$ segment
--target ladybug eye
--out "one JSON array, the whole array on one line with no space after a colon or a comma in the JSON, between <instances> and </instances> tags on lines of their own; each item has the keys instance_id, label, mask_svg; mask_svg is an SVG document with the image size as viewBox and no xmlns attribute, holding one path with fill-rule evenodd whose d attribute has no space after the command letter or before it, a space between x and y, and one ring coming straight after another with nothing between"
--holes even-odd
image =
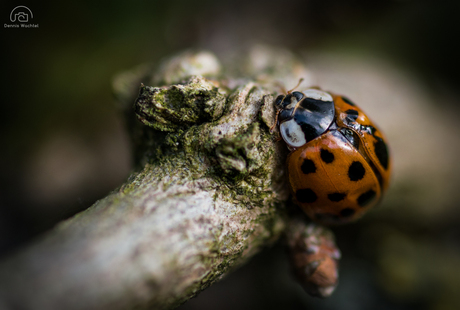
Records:
<instances>
[{"instance_id":1,"label":"ladybug eye","mask_svg":"<svg viewBox=\"0 0 460 310\"><path fill-rule=\"evenodd\" d=\"M277 109L281 109L283 105L283 103L286 97L286 95L280 95L276 98L275 103L275 105Z\"/></svg>"}]
</instances>

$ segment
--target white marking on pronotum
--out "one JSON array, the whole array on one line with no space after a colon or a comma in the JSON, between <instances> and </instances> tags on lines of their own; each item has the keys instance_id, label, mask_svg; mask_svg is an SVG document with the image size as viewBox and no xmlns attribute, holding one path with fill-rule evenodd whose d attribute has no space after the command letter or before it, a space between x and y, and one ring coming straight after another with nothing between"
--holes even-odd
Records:
<instances>
[{"instance_id":1,"label":"white marking on pronotum","mask_svg":"<svg viewBox=\"0 0 460 310\"><path fill-rule=\"evenodd\" d=\"M283 140L291 147L297 148L303 146L307 142L305 138L305 136L300 126L296 123L294 119L291 119L291 120L284 122L280 125L280 130Z\"/></svg>"},{"instance_id":2,"label":"white marking on pronotum","mask_svg":"<svg viewBox=\"0 0 460 310\"><path fill-rule=\"evenodd\" d=\"M331 95L329 93L315 89L309 89L303 92L305 96L309 98L323 101L328 102L333 101L333 99Z\"/></svg>"}]
</instances>

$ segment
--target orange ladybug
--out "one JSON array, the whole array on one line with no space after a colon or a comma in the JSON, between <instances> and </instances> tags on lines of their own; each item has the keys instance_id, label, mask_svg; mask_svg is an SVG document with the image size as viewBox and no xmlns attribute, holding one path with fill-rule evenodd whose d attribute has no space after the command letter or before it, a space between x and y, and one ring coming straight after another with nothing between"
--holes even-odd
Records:
<instances>
[{"instance_id":1,"label":"orange ladybug","mask_svg":"<svg viewBox=\"0 0 460 310\"><path fill-rule=\"evenodd\" d=\"M391 169L391 162L385 137L361 110L348 98L316 89L309 89L302 92L296 91L278 96L275 101L277 112L277 123L281 136L291 151L287 160L289 182L295 201L312 220L327 224L338 224L350 222L360 217L380 200L383 193L388 187Z\"/></svg>"}]
</instances>

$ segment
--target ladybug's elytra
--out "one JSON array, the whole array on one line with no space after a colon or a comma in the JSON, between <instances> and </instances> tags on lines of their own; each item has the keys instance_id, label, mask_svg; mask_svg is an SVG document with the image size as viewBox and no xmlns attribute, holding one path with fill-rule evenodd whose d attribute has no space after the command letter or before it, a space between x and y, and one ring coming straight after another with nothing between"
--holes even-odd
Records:
<instances>
[{"instance_id":1,"label":"ladybug's elytra","mask_svg":"<svg viewBox=\"0 0 460 310\"><path fill-rule=\"evenodd\" d=\"M316 89L309 89L302 92L296 91L277 96L274 104L278 110L277 121L281 135L291 152L287 160L289 182L295 201L311 219L327 224L339 224L349 222L358 218L377 203L388 186L391 168L389 153L383 134L356 105L347 98Z\"/></svg>"}]
</instances>

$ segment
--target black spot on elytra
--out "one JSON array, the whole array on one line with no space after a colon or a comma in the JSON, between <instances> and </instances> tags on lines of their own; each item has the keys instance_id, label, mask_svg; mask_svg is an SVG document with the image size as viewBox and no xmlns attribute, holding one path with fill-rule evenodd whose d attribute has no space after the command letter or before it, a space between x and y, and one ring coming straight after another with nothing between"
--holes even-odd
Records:
<instances>
[{"instance_id":1,"label":"black spot on elytra","mask_svg":"<svg viewBox=\"0 0 460 310\"><path fill-rule=\"evenodd\" d=\"M348 122L355 122L359 115L359 112L355 110L350 109L345 112L347 114L346 118Z\"/></svg>"},{"instance_id":2,"label":"black spot on elytra","mask_svg":"<svg viewBox=\"0 0 460 310\"><path fill-rule=\"evenodd\" d=\"M375 197L376 196L376 192L372 190L370 190L360 195L357 200L359 206L364 207L368 205Z\"/></svg>"},{"instance_id":3,"label":"black spot on elytra","mask_svg":"<svg viewBox=\"0 0 460 310\"><path fill-rule=\"evenodd\" d=\"M296 191L296 197L299 202L304 203L311 203L316 201L317 200L317 196L314 191L308 188L306 189L300 189Z\"/></svg>"},{"instance_id":4,"label":"black spot on elytra","mask_svg":"<svg viewBox=\"0 0 460 310\"><path fill-rule=\"evenodd\" d=\"M365 173L365 169L361 162L355 161L350 165L348 172L348 176L351 181L358 181L362 179L364 177Z\"/></svg>"},{"instance_id":5,"label":"black spot on elytra","mask_svg":"<svg viewBox=\"0 0 460 310\"><path fill-rule=\"evenodd\" d=\"M329 151L325 149L321 149L320 154L321 159L326 163L332 163L334 160L334 154Z\"/></svg>"},{"instance_id":6,"label":"black spot on elytra","mask_svg":"<svg viewBox=\"0 0 460 310\"><path fill-rule=\"evenodd\" d=\"M352 106L356 106L351 100L346 97L342 96L342 100L348 104Z\"/></svg>"},{"instance_id":7,"label":"black spot on elytra","mask_svg":"<svg viewBox=\"0 0 460 310\"><path fill-rule=\"evenodd\" d=\"M329 200L334 202L338 202L342 200L346 197L346 194L342 193L331 193L333 194L328 194L328 198Z\"/></svg>"},{"instance_id":8,"label":"black spot on elytra","mask_svg":"<svg viewBox=\"0 0 460 310\"><path fill-rule=\"evenodd\" d=\"M313 161L309 159L304 159L304 160L301 166L301 169L304 174L307 174L316 172L316 167Z\"/></svg>"},{"instance_id":9,"label":"black spot on elytra","mask_svg":"<svg viewBox=\"0 0 460 310\"><path fill-rule=\"evenodd\" d=\"M345 208L340 211L340 215L343 217L349 217L353 215L354 215L355 211L354 209L350 208Z\"/></svg>"},{"instance_id":10,"label":"black spot on elytra","mask_svg":"<svg viewBox=\"0 0 460 310\"><path fill-rule=\"evenodd\" d=\"M380 163L384 168L384 169L388 169L389 158L388 151L386 144L381 138L377 137L374 137L378 140L374 143L374 150L377 157Z\"/></svg>"}]
</instances>

